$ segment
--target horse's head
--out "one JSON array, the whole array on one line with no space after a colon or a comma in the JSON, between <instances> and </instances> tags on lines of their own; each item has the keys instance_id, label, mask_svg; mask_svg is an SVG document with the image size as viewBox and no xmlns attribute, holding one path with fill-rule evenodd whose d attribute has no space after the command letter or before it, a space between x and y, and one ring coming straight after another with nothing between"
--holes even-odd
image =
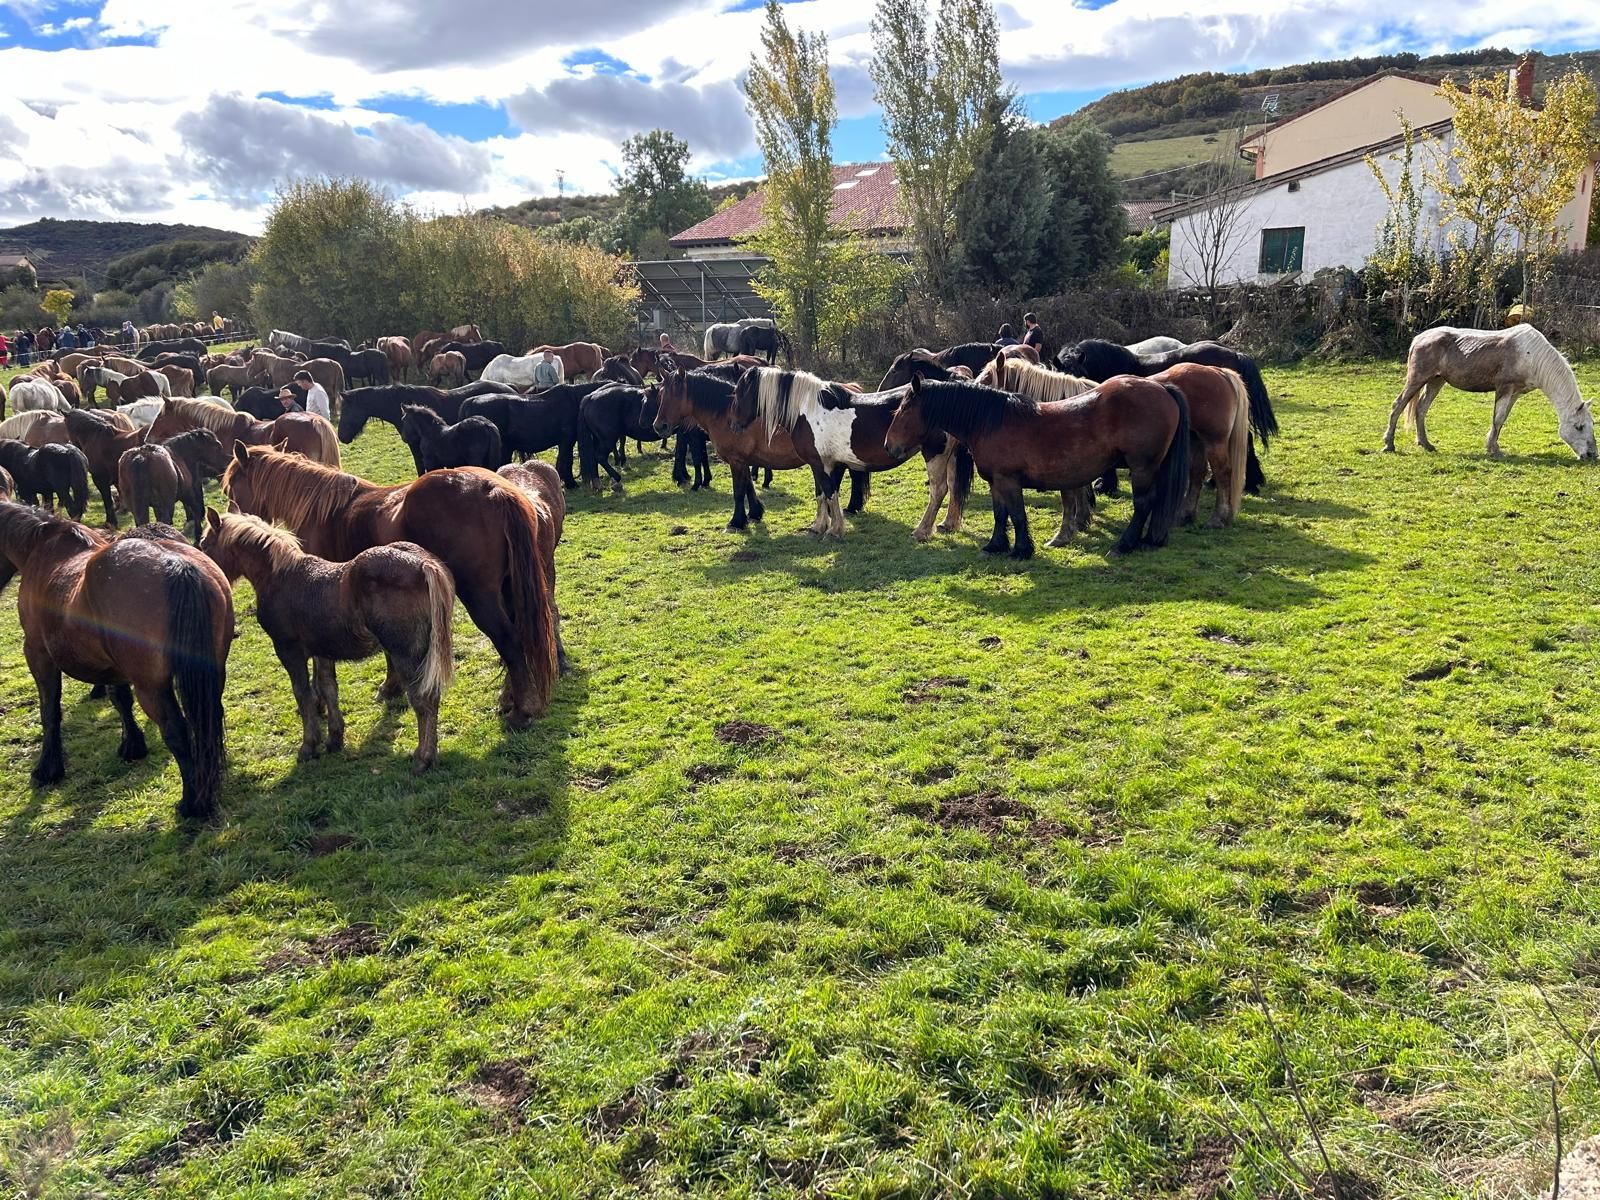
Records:
<instances>
[{"instance_id":1,"label":"horse's head","mask_svg":"<svg viewBox=\"0 0 1600 1200\"><path fill-rule=\"evenodd\" d=\"M653 425L654 433L663 438L680 429L689 417L690 408L686 375L663 364L660 368L658 391L659 405Z\"/></svg>"},{"instance_id":2,"label":"horse's head","mask_svg":"<svg viewBox=\"0 0 1600 1200\"><path fill-rule=\"evenodd\" d=\"M927 437L928 428L922 408L922 381L919 375L912 375L906 394L897 407L885 436L885 449L896 458L905 457Z\"/></svg>"},{"instance_id":3,"label":"horse's head","mask_svg":"<svg viewBox=\"0 0 1600 1200\"><path fill-rule=\"evenodd\" d=\"M270 452L264 447L251 448L241 441L235 440L232 449L232 458L223 475L221 485L225 495L244 512L257 512L258 469L260 457Z\"/></svg>"},{"instance_id":4,"label":"horse's head","mask_svg":"<svg viewBox=\"0 0 1600 1200\"><path fill-rule=\"evenodd\" d=\"M1591 401L1586 400L1559 416L1559 434L1563 441L1571 447L1581 460L1592 460L1597 458L1597 446L1594 419L1591 408Z\"/></svg>"},{"instance_id":5,"label":"horse's head","mask_svg":"<svg viewBox=\"0 0 1600 1200\"><path fill-rule=\"evenodd\" d=\"M193 460L196 470L208 478L219 478L231 461L231 454L222 444L215 434L209 430L203 429L193 432L192 437L196 448Z\"/></svg>"},{"instance_id":6,"label":"horse's head","mask_svg":"<svg viewBox=\"0 0 1600 1200\"><path fill-rule=\"evenodd\" d=\"M217 565L232 584L241 574L231 552L231 547L225 537L222 518L215 508L207 506L205 510L205 520L197 548Z\"/></svg>"},{"instance_id":7,"label":"horse's head","mask_svg":"<svg viewBox=\"0 0 1600 1200\"><path fill-rule=\"evenodd\" d=\"M730 428L735 432L742 432L756 420L760 410L760 397L762 377L760 368L751 367L745 370L740 376L735 386L733 402L728 411Z\"/></svg>"},{"instance_id":8,"label":"horse's head","mask_svg":"<svg viewBox=\"0 0 1600 1200\"><path fill-rule=\"evenodd\" d=\"M974 378L977 383L1009 391L1008 382L1008 364L1010 360L1004 348L999 348L994 356Z\"/></svg>"},{"instance_id":9,"label":"horse's head","mask_svg":"<svg viewBox=\"0 0 1600 1200\"><path fill-rule=\"evenodd\" d=\"M1057 363L1061 370L1067 374L1082 377L1087 377L1086 364L1086 357L1082 343L1069 347L1065 347L1057 354Z\"/></svg>"}]
</instances>

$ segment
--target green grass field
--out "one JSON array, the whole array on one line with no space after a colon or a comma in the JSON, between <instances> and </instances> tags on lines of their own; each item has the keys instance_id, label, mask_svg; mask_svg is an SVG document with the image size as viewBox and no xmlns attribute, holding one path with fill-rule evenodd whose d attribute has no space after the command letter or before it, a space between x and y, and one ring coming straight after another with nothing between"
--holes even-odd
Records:
<instances>
[{"instance_id":1,"label":"green grass field","mask_svg":"<svg viewBox=\"0 0 1600 1200\"><path fill-rule=\"evenodd\" d=\"M1429 425L1441 453L1376 453L1399 366L1269 371L1285 434L1263 459L1271 483L1229 531L1181 530L1167 550L1108 560L1129 502L1110 502L1080 544L1021 565L980 555L989 520L980 484L967 530L918 547L908 536L923 501L919 467L887 475L841 545L809 540L809 481L780 475L764 530L727 535L728 473L710 495L678 492L661 457L631 460L626 495L576 498L560 556L560 601L575 672L535 730L506 737L494 718L495 660L464 616L441 728L442 767L419 784L408 773L414 725L374 704L380 659L342 669L351 748L301 766L293 702L243 586L227 691L230 758L221 821L196 831L175 826L176 773L154 734L146 763L119 765L113 711L68 683L66 786L36 793L25 782L40 735L10 594L0 604L0 1192L33 1197L591 1196L609 1194L1108 1197L1333 1196L1314 1142L1325 1145L1346 1198L1548 1195L1556 1082L1566 1144L1600 1130L1600 1085L1539 995L1587 1045L1600 1031L1598 472L1565 450L1543 396L1525 397L1507 426L1505 461L1486 461L1487 399L1446 392ZM360 475L398 482L409 461L393 431L375 426L346 457ZM1051 503L1032 508L1040 543L1053 531Z\"/></svg>"}]
</instances>

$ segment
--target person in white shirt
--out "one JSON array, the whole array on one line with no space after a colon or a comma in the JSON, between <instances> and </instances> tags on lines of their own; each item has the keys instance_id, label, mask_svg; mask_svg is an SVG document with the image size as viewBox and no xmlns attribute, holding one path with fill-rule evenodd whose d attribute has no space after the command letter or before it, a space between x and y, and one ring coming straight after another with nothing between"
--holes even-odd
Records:
<instances>
[{"instance_id":1,"label":"person in white shirt","mask_svg":"<svg viewBox=\"0 0 1600 1200\"><path fill-rule=\"evenodd\" d=\"M329 398L324 388L313 380L308 371L300 370L294 375L292 385L280 394L280 398L297 399L303 410L331 420L331 410ZM296 391L300 393L298 397L293 396Z\"/></svg>"}]
</instances>

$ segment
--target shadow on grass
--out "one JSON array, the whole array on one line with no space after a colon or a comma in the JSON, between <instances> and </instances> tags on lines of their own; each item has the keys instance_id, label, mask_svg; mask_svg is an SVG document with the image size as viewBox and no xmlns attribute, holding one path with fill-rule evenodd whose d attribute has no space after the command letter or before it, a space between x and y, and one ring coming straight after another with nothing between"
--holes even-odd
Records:
<instances>
[{"instance_id":1,"label":"shadow on grass","mask_svg":"<svg viewBox=\"0 0 1600 1200\"><path fill-rule=\"evenodd\" d=\"M7 902L0 910L0 1003L27 1002L93 988L175 945L198 920L258 903L330 909L339 922L390 925L409 906L485 889L509 876L547 868L559 860L567 838L570 777L567 748L587 703L588 680L581 671L562 680L546 718L483 749L441 724L441 762L424 777L409 774L416 727L409 709L349 712L346 750L278 771L252 760L251 754L294 755L299 723L280 745L264 746L257 730L246 750L231 736L218 820L196 826L176 822L177 777L168 753L151 723L143 721L151 752L145 761L125 766L116 759L118 722L108 702L87 700L86 685L64 715L68 778L58 788L36 789L0 830L0 879L6 880ZM163 792L163 808L143 824L105 824L102 815L156 783ZM40 821L51 810L65 812L65 820ZM232 708L229 729L243 718ZM254 899L264 888L274 899Z\"/></svg>"}]
</instances>

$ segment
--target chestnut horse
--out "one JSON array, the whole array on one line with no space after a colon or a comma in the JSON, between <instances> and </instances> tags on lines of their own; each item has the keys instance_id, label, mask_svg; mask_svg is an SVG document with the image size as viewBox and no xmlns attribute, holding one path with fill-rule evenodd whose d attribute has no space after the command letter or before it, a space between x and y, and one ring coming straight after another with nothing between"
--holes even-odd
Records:
<instances>
[{"instance_id":1,"label":"chestnut horse","mask_svg":"<svg viewBox=\"0 0 1600 1200\"><path fill-rule=\"evenodd\" d=\"M915 376L891 423L885 442L890 453L907 454L937 429L965 442L980 474L989 482L996 525L984 552L999 553L1008 550L1007 520L1017 529L1012 558L1029 559L1034 552L1023 495L1024 487L1067 491L1088 486L1111 465L1121 463L1129 468L1134 492L1134 515L1113 552L1126 553L1143 544L1163 546L1182 511L1190 473L1189 406L1182 392L1171 385L1130 377L1116 378L1077 398L1044 403L968 383L925 383Z\"/></svg>"},{"instance_id":2,"label":"chestnut horse","mask_svg":"<svg viewBox=\"0 0 1600 1200\"><path fill-rule=\"evenodd\" d=\"M120 458L118 468L118 490L136 525L146 524L153 507L158 523L173 525L176 505L180 500L184 505L187 525L192 523L194 541L200 538L200 517L204 507L203 492L205 479L219 477L228 464L229 456L214 433L205 429L196 429L175 435L163 443L146 443L125 452Z\"/></svg>"},{"instance_id":3,"label":"chestnut horse","mask_svg":"<svg viewBox=\"0 0 1600 1200\"><path fill-rule=\"evenodd\" d=\"M95 410L74 409L64 415L68 436L86 456L90 476L103 502L106 521L114 530L118 525L115 503L110 492L117 479L118 467L122 454L144 443L148 431L144 429L125 429L122 422L105 413Z\"/></svg>"},{"instance_id":4,"label":"chestnut horse","mask_svg":"<svg viewBox=\"0 0 1600 1200\"><path fill-rule=\"evenodd\" d=\"M409 540L437 555L452 571L459 596L478 628L489 637L508 672L499 707L514 728L524 727L546 710L558 671L553 582L541 544L540 513L520 490L491 472L469 467L434 471L401 486L384 487L294 455L239 443L223 479L223 490L245 511L289 526L311 554L344 562L369 547Z\"/></svg>"},{"instance_id":5,"label":"chestnut horse","mask_svg":"<svg viewBox=\"0 0 1600 1200\"><path fill-rule=\"evenodd\" d=\"M580 375L593 376L599 372L606 358L610 356L610 350L596 343L588 342L575 342L562 345L538 345L527 351L524 357L541 354L547 349L562 361L566 382L575 382Z\"/></svg>"},{"instance_id":6,"label":"chestnut horse","mask_svg":"<svg viewBox=\"0 0 1600 1200\"><path fill-rule=\"evenodd\" d=\"M106 687L121 722L120 759L132 763L147 754L144 735L133 714L133 699L157 725L179 768L183 789L177 812L183 819L204 819L215 813L223 756L223 697L226 661L235 628L231 589L217 567L173 532L154 525L115 539L70 520L6 501L0 505L0 589L21 573L17 610L23 633L23 653L38 690L44 744L30 779L37 787L57 783L64 775L61 697L63 676Z\"/></svg>"},{"instance_id":7,"label":"chestnut horse","mask_svg":"<svg viewBox=\"0 0 1600 1200\"><path fill-rule=\"evenodd\" d=\"M210 429L226 447L237 441L247 444L280 446L318 463L337 468L340 464L339 443L333 426L320 415L301 412L286 413L270 421L258 421L249 415L205 400L168 400L149 428L149 441L159 442L190 429Z\"/></svg>"},{"instance_id":8,"label":"chestnut horse","mask_svg":"<svg viewBox=\"0 0 1600 1200\"><path fill-rule=\"evenodd\" d=\"M442 693L453 672L451 623L456 592L450 573L436 557L411 542L396 542L367 549L346 562L332 563L304 552L294 534L249 514L224 515L205 509L207 528L199 546L222 570L231 582L244 575L256 594L255 612L289 678L303 724L299 761L315 758L321 738L321 713L327 714L327 749L334 753L343 747L344 721L339 704L335 662L364 659L382 650L388 661L388 682L399 682L416 716L419 737L412 770L419 775L437 763L438 710Z\"/></svg>"},{"instance_id":9,"label":"chestnut horse","mask_svg":"<svg viewBox=\"0 0 1600 1200\"><path fill-rule=\"evenodd\" d=\"M561 675L569 674L570 666L562 641L559 610L554 605L556 574L555 549L562 537L567 506L565 492L560 475L554 467L544 460L531 458L522 463L509 463L500 467L497 473L524 493L533 505L539 517L539 549L545 560L551 586L552 605L555 615L558 667Z\"/></svg>"},{"instance_id":10,"label":"chestnut horse","mask_svg":"<svg viewBox=\"0 0 1600 1200\"><path fill-rule=\"evenodd\" d=\"M664 368L686 371L702 369L708 365L708 360L688 352L678 351L667 352L649 347L642 347L632 352L628 359L630 367L643 377L654 374L659 378Z\"/></svg>"}]
</instances>

